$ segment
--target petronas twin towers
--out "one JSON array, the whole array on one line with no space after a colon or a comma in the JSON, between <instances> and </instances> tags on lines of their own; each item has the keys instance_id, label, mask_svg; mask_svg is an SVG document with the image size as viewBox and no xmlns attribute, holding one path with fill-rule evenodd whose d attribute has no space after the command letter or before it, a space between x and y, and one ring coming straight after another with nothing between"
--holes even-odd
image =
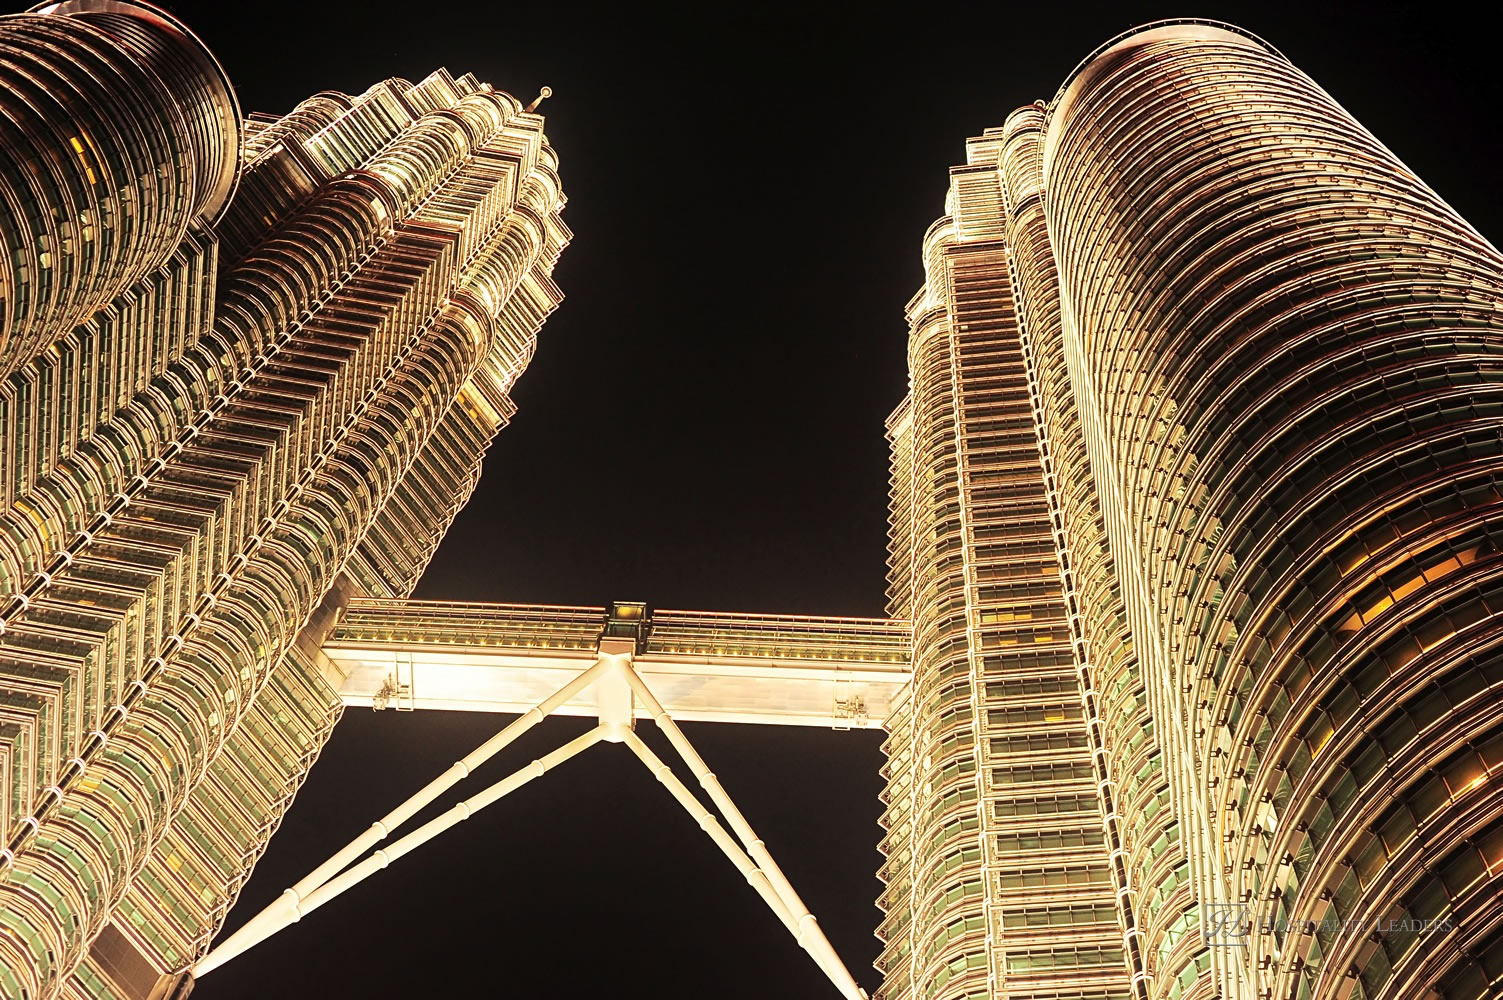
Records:
<instances>
[{"instance_id":1,"label":"petronas twin towers","mask_svg":"<svg viewBox=\"0 0 1503 1000\"><path fill-rule=\"evenodd\" d=\"M880 997L895 1000L1476 999L1503 985L1503 398L1503 258L1316 85L1266 43L1226 25L1168 21L1115 38L1080 65L1058 93L972 140L923 248L925 284L908 306L911 391L887 422L893 460L888 621L505 605L437 606L405 600L474 483L546 316L562 298L549 274L569 238L554 158L537 111L469 76L384 81L357 97L325 91L283 116L243 115L213 55L175 18L134 0L71 0L0 19L0 982L6 1000L182 997L210 970L433 835L434 823L338 874L470 770L465 761L382 819L207 958L212 940L345 704L528 712L471 757L481 761L549 711L600 715L590 742L625 743L647 762L848 999L862 995L795 892L671 717L886 728ZM631 731L638 717L657 721L725 819L724 827ZM465 801L465 815L507 793L510 785Z\"/></svg>"}]
</instances>

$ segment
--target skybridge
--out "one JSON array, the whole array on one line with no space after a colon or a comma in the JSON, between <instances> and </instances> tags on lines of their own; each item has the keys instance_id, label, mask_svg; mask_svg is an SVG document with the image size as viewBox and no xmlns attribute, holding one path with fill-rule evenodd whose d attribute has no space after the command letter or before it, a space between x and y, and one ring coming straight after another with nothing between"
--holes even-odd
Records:
<instances>
[{"instance_id":1,"label":"skybridge","mask_svg":"<svg viewBox=\"0 0 1503 1000\"><path fill-rule=\"evenodd\" d=\"M523 713L594 663L603 637L630 637L635 648L633 666L673 716L679 720L821 726L839 729L880 729L910 673L908 623L899 620L656 610L649 613L642 604L616 602L610 608L354 599L322 646L346 705L403 710L426 709ZM557 714L592 716L598 713L592 696L582 692L556 709Z\"/></svg>"},{"instance_id":2,"label":"skybridge","mask_svg":"<svg viewBox=\"0 0 1503 1000\"><path fill-rule=\"evenodd\" d=\"M374 823L219 944L194 966L194 976L205 975L517 789L600 743L622 744L652 773L730 861L846 1000L868 1000L761 839L677 724L684 720L829 726L846 729L881 727L910 676L907 623L891 620L664 611L652 613L641 603L615 602L608 608L354 600L345 607L322 645L321 667L347 704L404 710L439 709L513 713L518 717ZM599 724L394 840L388 839L407 822L542 720L553 714L595 715ZM707 805L635 731L637 720L652 720L714 807Z\"/></svg>"}]
</instances>

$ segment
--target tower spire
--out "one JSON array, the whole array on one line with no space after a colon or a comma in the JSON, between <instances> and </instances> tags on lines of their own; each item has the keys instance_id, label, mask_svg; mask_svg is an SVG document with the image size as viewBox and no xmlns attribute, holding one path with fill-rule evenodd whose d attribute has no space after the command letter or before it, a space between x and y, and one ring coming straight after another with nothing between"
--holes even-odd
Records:
<instances>
[{"instance_id":1,"label":"tower spire","mask_svg":"<svg viewBox=\"0 0 1503 1000\"><path fill-rule=\"evenodd\" d=\"M552 96L553 92L550 86L541 86L538 96L532 102L528 104L524 110L528 113L534 113L544 100Z\"/></svg>"}]
</instances>

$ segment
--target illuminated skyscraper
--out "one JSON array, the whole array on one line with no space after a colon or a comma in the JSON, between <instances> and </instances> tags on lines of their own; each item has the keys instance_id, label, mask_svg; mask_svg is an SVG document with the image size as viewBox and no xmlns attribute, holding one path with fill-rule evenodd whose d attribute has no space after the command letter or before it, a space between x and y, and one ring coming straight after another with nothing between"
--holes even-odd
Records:
<instances>
[{"instance_id":1,"label":"illuminated skyscraper","mask_svg":"<svg viewBox=\"0 0 1503 1000\"><path fill-rule=\"evenodd\" d=\"M358 97L321 93L283 117L240 117L234 95L208 50L168 14L120 0L77 0L0 20L0 376L0 736L0 997L161 997L208 944L339 715L338 676L319 648L334 616L352 595L405 596L475 483L485 445L514 412L508 395L559 295L549 275L567 238L555 162L537 114L470 76L384 81Z\"/></svg>"},{"instance_id":2,"label":"illuminated skyscraper","mask_svg":"<svg viewBox=\"0 0 1503 1000\"><path fill-rule=\"evenodd\" d=\"M911 392L891 417L890 620L412 602L406 598L512 410L508 395L558 294L548 275L569 234L541 118L466 75L316 95L286 116L241 119L231 90L203 45L165 13L121 0L75 0L0 21L0 377L0 997L169 998L443 831L598 742L627 745L706 832L847 1000L864 995L762 843L673 718L887 729L881 996L890 1000L1471 1000L1503 994L1503 490L1503 258L1309 79L1263 42L1230 26L1170 21L1115 38L1083 62L1058 93L973 140L923 248L926 284L909 305ZM214 949L209 943L345 704L520 713L494 737L376 821ZM551 711L599 716L600 725L407 833L402 825ZM640 717L658 723L724 822L633 731Z\"/></svg>"},{"instance_id":3,"label":"illuminated skyscraper","mask_svg":"<svg viewBox=\"0 0 1503 1000\"><path fill-rule=\"evenodd\" d=\"M890 721L884 997L1471 998L1497 995L1503 976L1502 626L1503 258L1322 90L1267 44L1228 26L1176 21L1125 34L1085 60L1051 103L1022 109L968 146L967 166L954 169L946 213L925 238L926 285L910 306L911 393L889 422L893 458L892 613L913 617L914 679Z\"/></svg>"}]
</instances>

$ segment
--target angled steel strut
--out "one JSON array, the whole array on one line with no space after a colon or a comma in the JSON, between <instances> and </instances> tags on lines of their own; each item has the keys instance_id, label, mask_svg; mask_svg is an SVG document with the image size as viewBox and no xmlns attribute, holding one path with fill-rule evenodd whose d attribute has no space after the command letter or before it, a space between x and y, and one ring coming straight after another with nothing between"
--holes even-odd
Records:
<instances>
[{"instance_id":1,"label":"angled steel strut","mask_svg":"<svg viewBox=\"0 0 1503 1000\"><path fill-rule=\"evenodd\" d=\"M195 977L202 976L293 923L387 865L537 777L601 741L624 743L668 790L727 857L847 1000L869 1000L832 948L818 924L761 841L690 742L632 666L631 643L606 638L594 664L399 805L289 889L205 956L193 969ZM351 863L444 792L565 703L590 687L595 693L601 724L467 799L351 867ZM734 839L718 819L633 730L638 698L724 817Z\"/></svg>"}]
</instances>

